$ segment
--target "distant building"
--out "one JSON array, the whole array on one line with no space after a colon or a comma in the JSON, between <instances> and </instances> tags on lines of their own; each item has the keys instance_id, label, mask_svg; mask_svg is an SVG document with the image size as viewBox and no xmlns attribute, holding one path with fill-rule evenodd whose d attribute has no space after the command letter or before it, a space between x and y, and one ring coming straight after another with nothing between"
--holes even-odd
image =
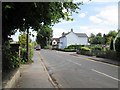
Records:
<instances>
[{"instance_id":1,"label":"distant building","mask_svg":"<svg viewBox=\"0 0 120 90\"><path fill-rule=\"evenodd\" d=\"M71 31L67 33L65 33L63 32L61 37L59 39L59 43L58 48L63 49L70 45L88 45L88 36L84 33L74 33L72 28Z\"/></svg>"},{"instance_id":2,"label":"distant building","mask_svg":"<svg viewBox=\"0 0 120 90\"><path fill-rule=\"evenodd\" d=\"M59 38L53 38L52 41L52 48L55 48L53 49L58 48Z\"/></svg>"}]
</instances>

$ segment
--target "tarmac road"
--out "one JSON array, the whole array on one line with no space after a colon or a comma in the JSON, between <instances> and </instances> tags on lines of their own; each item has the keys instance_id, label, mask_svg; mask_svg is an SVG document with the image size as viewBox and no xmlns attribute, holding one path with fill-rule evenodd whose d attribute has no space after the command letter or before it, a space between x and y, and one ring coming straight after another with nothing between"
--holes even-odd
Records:
<instances>
[{"instance_id":1,"label":"tarmac road","mask_svg":"<svg viewBox=\"0 0 120 90\"><path fill-rule=\"evenodd\" d=\"M95 61L88 59L88 57L80 55L81 56L76 56L70 55L73 53L67 53L59 51L49 50L41 50L40 53L42 55L43 59L47 66L49 70L49 72L54 78L61 87L62 88L118 88L118 83L120 80L118 77L118 66L108 64L96 61Z\"/></svg>"}]
</instances>

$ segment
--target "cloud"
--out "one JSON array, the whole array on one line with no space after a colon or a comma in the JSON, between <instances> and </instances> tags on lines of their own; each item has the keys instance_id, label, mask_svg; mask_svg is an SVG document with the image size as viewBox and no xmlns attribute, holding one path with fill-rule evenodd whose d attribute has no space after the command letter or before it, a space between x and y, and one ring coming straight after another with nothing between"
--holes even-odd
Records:
<instances>
[{"instance_id":1,"label":"cloud","mask_svg":"<svg viewBox=\"0 0 120 90\"><path fill-rule=\"evenodd\" d=\"M78 16L80 16L80 18L84 18L86 15L86 13L82 13Z\"/></svg>"},{"instance_id":2,"label":"cloud","mask_svg":"<svg viewBox=\"0 0 120 90\"><path fill-rule=\"evenodd\" d=\"M90 16L89 19L91 21L94 23L100 23L106 25L117 25L118 23L118 7L116 6L107 6L103 7L96 10L100 12L99 13L93 16Z\"/></svg>"},{"instance_id":3,"label":"cloud","mask_svg":"<svg viewBox=\"0 0 120 90\"><path fill-rule=\"evenodd\" d=\"M80 28L79 28L81 32L86 33L89 37L91 33L95 34L99 33L99 32L103 34L107 34L110 30L114 30L114 28L104 27L102 27L94 25L89 25L91 26L83 25L85 26L80 26ZM116 31L117 31L117 30L116 29Z\"/></svg>"},{"instance_id":4,"label":"cloud","mask_svg":"<svg viewBox=\"0 0 120 90\"><path fill-rule=\"evenodd\" d=\"M91 0L91 2L119 2L119 0Z\"/></svg>"},{"instance_id":5,"label":"cloud","mask_svg":"<svg viewBox=\"0 0 120 90\"><path fill-rule=\"evenodd\" d=\"M18 41L18 37L20 33L18 29L16 33L14 34L16 35L11 35L11 37L13 40L14 41Z\"/></svg>"},{"instance_id":6,"label":"cloud","mask_svg":"<svg viewBox=\"0 0 120 90\"><path fill-rule=\"evenodd\" d=\"M94 23L101 23L103 21L101 19L95 16L90 16L89 19Z\"/></svg>"},{"instance_id":7,"label":"cloud","mask_svg":"<svg viewBox=\"0 0 120 90\"><path fill-rule=\"evenodd\" d=\"M61 37L61 35L63 32L67 33L67 30L62 28L54 28L53 26L52 30L53 28L53 38L57 38Z\"/></svg>"}]
</instances>

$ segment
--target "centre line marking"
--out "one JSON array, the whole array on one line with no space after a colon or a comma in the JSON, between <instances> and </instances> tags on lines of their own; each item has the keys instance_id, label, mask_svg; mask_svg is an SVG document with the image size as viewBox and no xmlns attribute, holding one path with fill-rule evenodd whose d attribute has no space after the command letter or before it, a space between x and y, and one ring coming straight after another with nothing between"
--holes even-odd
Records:
<instances>
[{"instance_id":1,"label":"centre line marking","mask_svg":"<svg viewBox=\"0 0 120 90\"><path fill-rule=\"evenodd\" d=\"M103 75L115 80L120 81L120 80L111 76L104 73L98 71L94 69L90 69L93 71Z\"/></svg>"},{"instance_id":2,"label":"centre line marking","mask_svg":"<svg viewBox=\"0 0 120 90\"><path fill-rule=\"evenodd\" d=\"M68 60L66 61L68 61L78 65L81 66L81 64Z\"/></svg>"}]
</instances>

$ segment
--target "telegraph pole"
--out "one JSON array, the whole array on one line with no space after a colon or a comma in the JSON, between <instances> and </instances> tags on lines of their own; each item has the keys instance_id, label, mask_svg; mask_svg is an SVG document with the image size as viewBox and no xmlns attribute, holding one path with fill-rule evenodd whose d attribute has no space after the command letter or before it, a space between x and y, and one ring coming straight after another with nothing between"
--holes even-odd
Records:
<instances>
[{"instance_id":1,"label":"telegraph pole","mask_svg":"<svg viewBox=\"0 0 120 90\"><path fill-rule=\"evenodd\" d=\"M26 46L27 56L26 57L28 62L29 58L29 28L27 28L26 41Z\"/></svg>"}]
</instances>

